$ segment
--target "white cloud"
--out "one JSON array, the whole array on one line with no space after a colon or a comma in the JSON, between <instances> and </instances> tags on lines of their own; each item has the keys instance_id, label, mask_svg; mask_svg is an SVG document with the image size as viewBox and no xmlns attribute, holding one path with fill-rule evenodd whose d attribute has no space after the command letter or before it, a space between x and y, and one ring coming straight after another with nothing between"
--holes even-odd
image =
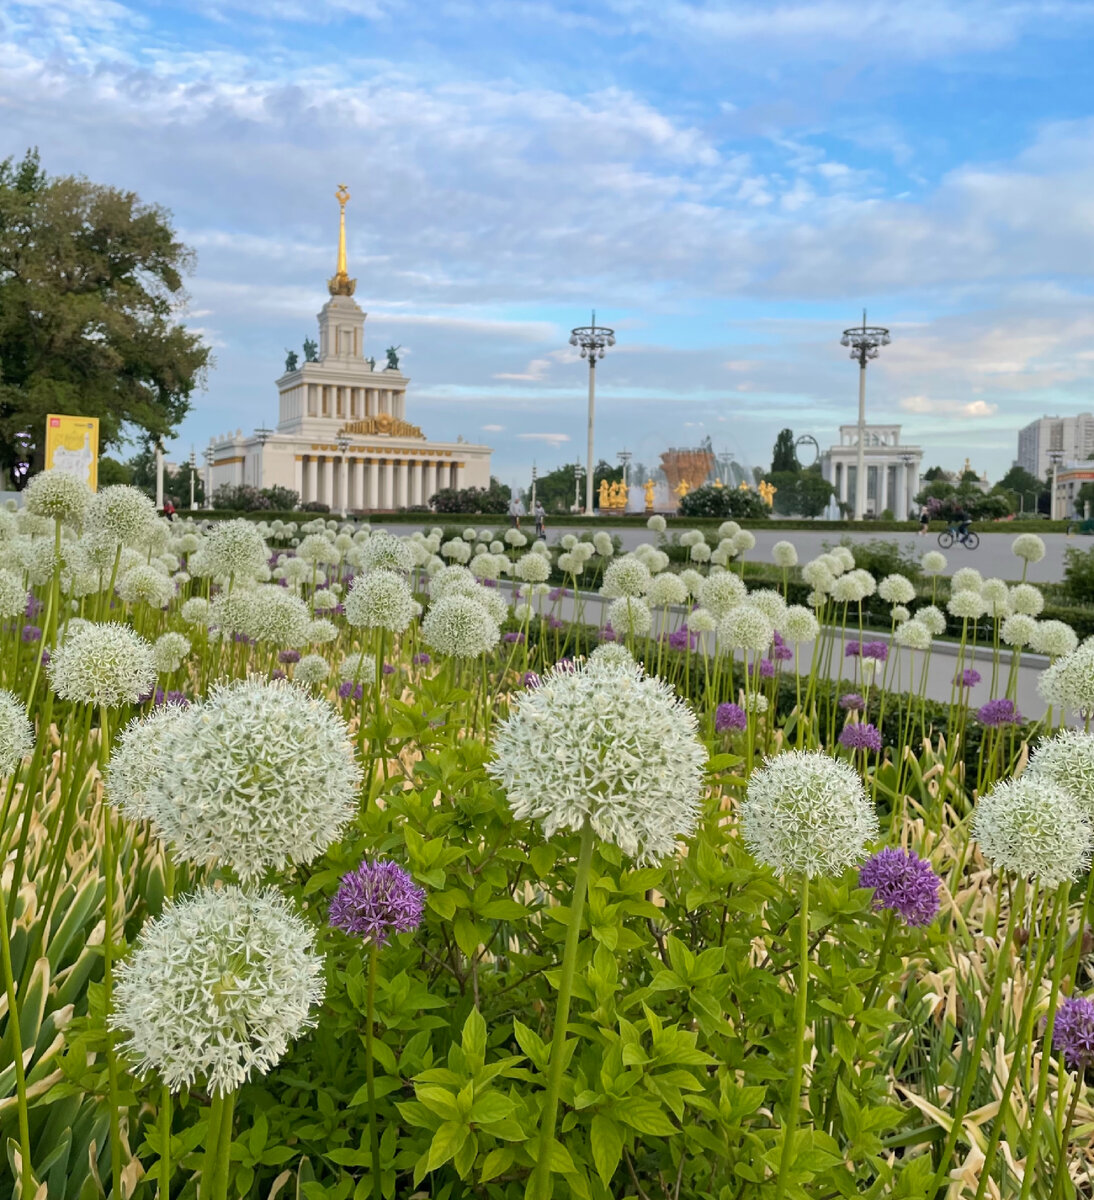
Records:
<instances>
[{"instance_id":1,"label":"white cloud","mask_svg":"<svg viewBox=\"0 0 1094 1200\"><path fill-rule=\"evenodd\" d=\"M570 435L565 433L553 432L531 432L529 433L522 433L515 435L519 440L526 441L539 441L550 445L557 446L567 443L571 440Z\"/></svg>"},{"instance_id":2,"label":"white cloud","mask_svg":"<svg viewBox=\"0 0 1094 1200\"><path fill-rule=\"evenodd\" d=\"M481 426L481 430L485 432L503 432L506 426L499 424L486 424Z\"/></svg>"},{"instance_id":3,"label":"white cloud","mask_svg":"<svg viewBox=\"0 0 1094 1200\"><path fill-rule=\"evenodd\" d=\"M899 402L899 407L905 411L920 414L939 414L956 415L974 418L993 416L998 410L998 405L979 400L968 402L933 398L921 395L904 397Z\"/></svg>"}]
</instances>

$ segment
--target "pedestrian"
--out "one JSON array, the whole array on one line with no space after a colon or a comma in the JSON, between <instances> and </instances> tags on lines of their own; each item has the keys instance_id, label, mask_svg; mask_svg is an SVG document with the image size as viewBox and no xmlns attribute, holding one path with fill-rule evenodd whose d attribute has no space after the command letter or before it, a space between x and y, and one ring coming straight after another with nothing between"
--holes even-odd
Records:
<instances>
[{"instance_id":1,"label":"pedestrian","mask_svg":"<svg viewBox=\"0 0 1094 1200\"><path fill-rule=\"evenodd\" d=\"M543 538L545 535L545 510L541 501L537 499L534 507L535 527L535 533L537 538Z\"/></svg>"},{"instance_id":2,"label":"pedestrian","mask_svg":"<svg viewBox=\"0 0 1094 1200\"><path fill-rule=\"evenodd\" d=\"M925 503L921 508L919 516L919 527L918 536L924 536L927 534L930 520L930 514L928 506Z\"/></svg>"},{"instance_id":3,"label":"pedestrian","mask_svg":"<svg viewBox=\"0 0 1094 1200\"><path fill-rule=\"evenodd\" d=\"M520 519L524 514L524 508L519 495L513 494L509 504L508 510L510 521L512 527L519 530L520 526Z\"/></svg>"},{"instance_id":4,"label":"pedestrian","mask_svg":"<svg viewBox=\"0 0 1094 1200\"><path fill-rule=\"evenodd\" d=\"M173 521L176 513L176 508L171 498L169 497L165 499L163 507L163 514L169 521Z\"/></svg>"}]
</instances>

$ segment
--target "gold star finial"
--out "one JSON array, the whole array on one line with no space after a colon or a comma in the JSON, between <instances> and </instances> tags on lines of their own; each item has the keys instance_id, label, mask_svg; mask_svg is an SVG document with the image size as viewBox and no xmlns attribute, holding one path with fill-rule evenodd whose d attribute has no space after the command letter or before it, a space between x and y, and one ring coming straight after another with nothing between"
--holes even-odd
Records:
<instances>
[{"instance_id":1,"label":"gold star finial","mask_svg":"<svg viewBox=\"0 0 1094 1200\"><path fill-rule=\"evenodd\" d=\"M351 196L348 187L343 183L339 183L335 194L340 206L340 225L336 275L328 281L328 288L331 295L352 296L355 289L356 280L348 278L345 231L345 207Z\"/></svg>"}]
</instances>

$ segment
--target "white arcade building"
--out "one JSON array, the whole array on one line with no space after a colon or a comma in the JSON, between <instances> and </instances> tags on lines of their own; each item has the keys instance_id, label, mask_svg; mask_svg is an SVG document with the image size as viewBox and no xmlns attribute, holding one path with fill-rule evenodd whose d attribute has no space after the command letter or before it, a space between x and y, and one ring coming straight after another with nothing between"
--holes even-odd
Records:
<instances>
[{"instance_id":1,"label":"white arcade building","mask_svg":"<svg viewBox=\"0 0 1094 1200\"><path fill-rule=\"evenodd\" d=\"M439 489L489 486L491 449L484 445L431 441L406 418L406 392L410 380L399 370L396 347L387 350L387 364L378 370L375 358L365 358L364 325L367 316L352 298L357 281L347 276L344 215L349 193L342 184L336 194L341 208L337 273L328 282L330 297L318 315L319 341L305 343L305 362L290 352L283 375L276 382L279 394L279 418L275 431L260 429L249 435L237 432L212 439L206 453L206 496L223 484L287 487L298 493L301 503L321 501L336 512L374 512L427 504Z\"/></svg>"},{"instance_id":2,"label":"white arcade building","mask_svg":"<svg viewBox=\"0 0 1094 1200\"><path fill-rule=\"evenodd\" d=\"M867 478L865 514L877 517L887 509L892 511L895 519L906 520L914 507L914 498L920 489L920 471L923 452L920 446L901 443L901 426L897 424L867 424L864 428L864 459ZM858 443L858 424L840 425L840 444L831 446L821 457L822 476L835 487L836 498L839 502L853 506L855 502Z\"/></svg>"}]
</instances>

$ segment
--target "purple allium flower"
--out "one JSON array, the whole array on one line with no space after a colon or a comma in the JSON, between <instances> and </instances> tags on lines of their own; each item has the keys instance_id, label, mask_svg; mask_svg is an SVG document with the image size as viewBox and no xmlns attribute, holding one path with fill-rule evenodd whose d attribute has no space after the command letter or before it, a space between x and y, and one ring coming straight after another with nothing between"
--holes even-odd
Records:
<instances>
[{"instance_id":1,"label":"purple allium flower","mask_svg":"<svg viewBox=\"0 0 1094 1200\"><path fill-rule=\"evenodd\" d=\"M414 665L428 665L431 661L431 656L426 652L418 652L413 657L412 661Z\"/></svg>"},{"instance_id":2,"label":"purple allium flower","mask_svg":"<svg viewBox=\"0 0 1094 1200\"><path fill-rule=\"evenodd\" d=\"M353 681L347 680L342 683L339 687L338 692L339 697L343 700L352 698L359 700L363 698L363 688L362 684L358 683L354 685Z\"/></svg>"},{"instance_id":3,"label":"purple allium flower","mask_svg":"<svg viewBox=\"0 0 1094 1200\"><path fill-rule=\"evenodd\" d=\"M247 635L241 632L235 632L232 636L234 642L241 644L249 645L253 644L253 639Z\"/></svg>"},{"instance_id":4,"label":"purple allium flower","mask_svg":"<svg viewBox=\"0 0 1094 1200\"><path fill-rule=\"evenodd\" d=\"M39 641L42 636L42 630L38 627L31 624L25 624L22 630L22 640L25 644Z\"/></svg>"},{"instance_id":5,"label":"purple allium flower","mask_svg":"<svg viewBox=\"0 0 1094 1200\"><path fill-rule=\"evenodd\" d=\"M1094 1061L1094 1000L1084 997L1071 996L1063 1000L1056 1015L1053 1034L1054 1048L1063 1054L1068 1065L1074 1069L1081 1070Z\"/></svg>"},{"instance_id":6,"label":"purple allium flower","mask_svg":"<svg viewBox=\"0 0 1094 1200\"><path fill-rule=\"evenodd\" d=\"M25 607L25 615L28 619L32 619L43 609L43 602L36 597L33 593L28 592Z\"/></svg>"},{"instance_id":7,"label":"purple allium flower","mask_svg":"<svg viewBox=\"0 0 1094 1200\"><path fill-rule=\"evenodd\" d=\"M387 944L390 934L413 931L421 922L425 899L425 891L417 886L404 868L389 860L364 860L357 869L343 876L338 891L330 904L329 923L334 927L359 936L366 942L381 947Z\"/></svg>"},{"instance_id":8,"label":"purple allium flower","mask_svg":"<svg viewBox=\"0 0 1094 1200\"><path fill-rule=\"evenodd\" d=\"M877 752L881 750L882 746L881 734L873 724L867 723L847 723L838 738L840 744L846 748L853 750L861 750Z\"/></svg>"},{"instance_id":9,"label":"purple allium flower","mask_svg":"<svg viewBox=\"0 0 1094 1200\"><path fill-rule=\"evenodd\" d=\"M988 701L977 710L977 718L983 724L990 727L998 727L1011 724L1021 723L1022 717L1013 701L1005 698L1001 698Z\"/></svg>"},{"instance_id":10,"label":"purple allium flower","mask_svg":"<svg viewBox=\"0 0 1094 1200\"><path fill-rule=\"evenodd\" d=\"M927 925L937 914L940 907L939 890L942 882L927 862L911 852L893 848L885 848L868 859L860 868L859 887L874 889L873 906L875 910L889 909L898 913L907 924L915 926Z\"/></svg>"},{"instance_id":11,"label":"purple allium flower","mask_svg":"<svg viewBox=\"0 0 1094 1200\"><path fill-rule=\"evenodd\" d=\"M385 662L382 667L382 675L391 675L396 673L396 668L394 665Z\"/></svg>"},{"instance_id":12,"label":"purple allium flower","mask_svg":"<svg viewBox=\"0 0 1094 1200\"><path fill-rule=\"evenodd\" d=\"M570 592L564 587L560 587L554 589L549 592L547 598L552 603L557 602L559 599L568 597Z\"/></svg>"},{"instance_id":13,"label":"purple allium flower","mask_svg":"<svg viewBox=\"0 0 1094 1200\"><path fill-rule=\"evenodd\" d=\"M276 669L271 672L271 679L275 680L280 679L287 679L287 674L282 670Z\"/></svg>"},{"instance_id":14,"label":"purple allium flower","mask_svg":"<svg viewBox=\"0 0 1094 1200\"><path fill-rule=\"evenodd\" d=\"M300 661L301 655L299 651L294 649L287 649L279 652L278 657L278 661L283 664L293 664Z\"/></svg>"},{"instance_id":15,"label":"purple allium flower","mask_svg":"<svg viewBox=\"0 0 1094 1200\"><path fill-rule=\"evenodd\" d=\"M723 703L718 705L715 714L715 729L718 733L744 730L747 726L747 716L743 709L735 703Z\"/></svg>"},{"instance_id":16,"label":"purple allium flower","mask_svg":"<svg viewBox=\"0 0 1094 1200\"><path fill-rule=\"evenodd\" d=\"M841 709L855 711L862 711L865 707L865 702L863 697L857 693L847 693L839 698L838 704Z\"/></svg>"},{"instance_id":17,"label":"purple allium flower","mask_svg":"<svg viewBox=\"0 0 1094 1200\"><path fill-rule=\"evenodd\" d=\"M862 657L869 658L882 662L887 661L889 650L888 643L879 640L863 643L861 649Z\"/></svg>"},{"instance_id":18,"label":"purple allium flower","mask_svg":"<svg viewBox=\"0 0 1094 1200\"><path fill-rule=\"evenodd\" d=\"M845 651L844 652L845 658L854 657L858 657L861 653L861 643L857 642L850 642L845 647Z\"/></svg>"},{"instance_id":19,"label":"purple allium flower","mask_svg":"<svg viewBox=\"0 0 1094 1200\"><path fill-rule=\"evenodd\" d=\"M537 673L530 671L526 671L521 679L524 687L530 689L538 688L541 682L540 677Z\"/></svg>"},{"instance_id":20,"label":"purple allium flower","mask_svg":"<svg viewBox=\"0 0 1094 1200\"><path fill-rule=\"evenodd\" d=\"M698 635L691 633L686 627L682 627L668 635L667 640L670 648L681 651L689 649L695 649L698 642Z\"/></svg>"},{"instance_id":21,"label":"purple allium flower","mask_svg":"<svg viewBox=\"0 0 1094 1200\"><path fill-rule=\"evenodd\" d=\"M602 629L598 631L598 641L603 642L616 642L617 636L609 622Z\"/></svg>"},{"instance_id":22,"label":"purple allium flower","mask_svg":"<svg viewBox=\"0 0 1094 1200\"><path fill-rule=\"evenodd\" d=\"M969 668L964 670L960 676L956 678L954 682L959 684L963 687L970 688L981 682L981 676L979 672L974 669Z\"/></svg>"},{"instance_id":23,"label":"purple allium flower","mask_svg":"<svg viewBox=\"0 0 1094 1200\"><path fill-rule=\"evenodd\" d=\"M763 678L769 678L774 676L775 672L774 662L769 658L761 658L753 667L753 674Z\"/></svg>"},{"instance_id":24,"label":"purple allium flower","mask_svg":"<svg viewBox=\"0 0 1094 1200\"><path fill-rule=\"evenodd\" d=\"M770 657L777 661L790 661L793 657L793 650L784 643L776 642Z\"/></svg>"},{"instance_id":25,"label":"purple allium flower","mask_svg":"<svg viewBox=\"0 0 1094 1200\"><path fill-rule=\"evenodd\" d=\"M484 579L480 581L484 587L491 588L497 588L497 581L489 579Z\"/></svg>"},{"instance_id":26,"label":"purple allium flower","mask_svg":"<svg viewBox=\"0 0 1094 1200\"><path fill-rule=\"evenodd\" d=\"M524 636L522 632L518 631L512 631L504 633L502 640L507 643L523 644L524 640Z\"/></svg>"},{"instance_id":27,"label":"purple allium flower","mask_svg":"<svg viewBox=\"0 0 1094 1200\"><path fill-rule=\"evenodd\" d=\"M165 693L162 688L157 688L154 697L154 705L158 707L166 705L173 705L184 708L189 707L190 702L188 698L182 691L176 690L172 690Z\"/></svg>"},{"instance_id":28,"label":"purple allium flower","mask_svg":"<svg viewBox=\"0 0 1094 1200\"><path fill-rule=\"evenodd\" d=\"M546 615L546 622L549 629L556 630L563 628L565 622L551 614Z\"/></svg>"}]
</instances>

